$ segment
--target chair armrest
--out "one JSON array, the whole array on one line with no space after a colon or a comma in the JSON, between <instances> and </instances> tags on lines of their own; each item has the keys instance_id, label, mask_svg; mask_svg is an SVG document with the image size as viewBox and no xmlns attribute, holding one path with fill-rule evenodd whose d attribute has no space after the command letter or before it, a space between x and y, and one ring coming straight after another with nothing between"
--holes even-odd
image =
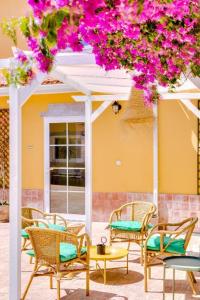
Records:
<instances>
[{"instance_id":1,"label":"chair armrest","mask_svg":"<svg viewBox=\"0 0 200 300\"><path fill-rule=\"evenodd\" d=\"M78 256L81 256L81 250L83 247L87 247L87 254L89 259L89 253L91 244L91 240L88 234L87 233L83 233L85 234L82 234L78 236L77 237L79 241L78 254Z\"/></svg>"}]
</instances>

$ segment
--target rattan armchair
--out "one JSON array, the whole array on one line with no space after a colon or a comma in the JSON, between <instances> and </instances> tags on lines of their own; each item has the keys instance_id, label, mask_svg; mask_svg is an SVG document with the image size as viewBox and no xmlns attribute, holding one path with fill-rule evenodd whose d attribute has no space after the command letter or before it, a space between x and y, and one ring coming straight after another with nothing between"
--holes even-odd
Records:
<instances>
[{"instance_id":1,"label":"rattan armchair","mask_svg":"<svg viewBox=\"0 0 200 300\"><path fill-rule=\"evenodd\" d=\"M148 236L144 244L144 289L147 293L148 286L147 288L148 273L147 275L149 269L149 278L151 273L151 266L158 264L160 260L167 256L178 255L185 255L187 248L196 224L199 218L189 218L177 223L161 223L154 226ZM190 278L193 278L193 273L188 274Z\"/></svg>"},{"instance_id":2,"label":"rattan armchair","mask_svg":"<svg viewBox=\"0 0 200 300\"><path fill-rule=\"evenodd\" d=\"M150 227L149 223L156 210L156 208L154 204L147 202L138 201L129 203L128 203L113 211L111 215L109 220L110 240L110 245L114 242L128 242L129 247L131 242L135 242L141 246L141 260L142 256L143 243L147 236ZM130 220L133 228L120 227L120 223L125 225L129 224ZM119 226L113 226L117 224ZM134 224L136 226L134 229Z\"/></svg>"},{"instance_id":3,"label":"rattan armchair","mask_svg":"<svg viewBox=\"0 0 200 300\"><path fill-rule=\"evenodd\" d=\"M70 222L68 221L59 214L53 213L47 213L35 208L27 207L22 207L21 211L22 219L22 239L23 237L22 251L27 249L30 243L28 234L26 232L25 228L29 226L37 226L37 227L41 226L45 228L50 228L63 231L68 231L69 233L76 234L77 236L82 229L85 225L80 223L79 224Z\"/></svg>"},{"instance_id":4,"label":"rattan armchair","mask_svg":"<svg viewBox=\"0 0 200 300\"><path fill-rule=\"evenodd\" d=\"M70 273L79 272L83 271L86 272L86 295L89 295L89 258L90 240L88 234L83 234L79 236L64 232L52 230L45 228L28 227L26 229L30 237L31 243L33 247L33 250L28 250L27 253L28 254L35 257L35 262L34 269L31 275L21 300L25 299L31 284L34 277L44 276L48 276L50 280L50 288L53 288L53 278L55 278L57 283L57 300L60 300L60 282L61 278L65 277Z\"/></svg>"}]
</instances>

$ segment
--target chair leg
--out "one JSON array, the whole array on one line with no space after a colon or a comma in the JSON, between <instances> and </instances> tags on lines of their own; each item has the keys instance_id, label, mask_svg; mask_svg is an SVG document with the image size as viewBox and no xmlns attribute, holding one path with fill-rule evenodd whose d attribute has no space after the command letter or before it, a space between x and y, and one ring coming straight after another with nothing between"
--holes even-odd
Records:
<instances>
[{"instance_id":1,"label":"chair leg","mask_svg":"<svg viewBox=\"0 0 200 300\"><path fill-rule=\"evenodd\" d=\"M60 300L60 278L58 279L57 277L57 300Z\"/></svg>"},{"instance_id":2,"label":"chair leg","mask_svg":"<svg viewBox=\"0 0 200 300\"><path fill-rule=\"evenodd\" d=\"M23 238L23 242L22 246L21 251L24 251L25 250L26 240L27 239Z\"/></svg>"},{"instance_id":3,"label":"chair leg","mask_svg":"<svg viewBox=\"0 0 200 300\"><path fill-rule=\"evenodd\" d=\"M151 267L149 267L148 270L148 279L151 279Z\"/></svg>"},{"instance_id":4,"label":"chair leg","mask_svg":"<svg viewBox=\"0 0 200 300\"><path fill-rule=\"evenodd\" d=\"M147 270L148 266L147 265L147 254L145 250L144 253L144 291L147 292L148 288L147 279L148 281Z\"/></svg>"},{"instance_id":5,"label":"chair leg","mask_svg":"<svg viewBox=\"0 0 200 300\"><path fill-rule=\"evenodd\" d=\"M195 276L190 274L193 272L187 272L189 283L191 288L194 295L197 295L198 293L196 288L194 284L194 280L193 276Z\"/></svg>"},{"instance_id":6,"label":"chair leg","mask_svg":"<svg viewBox=\"0 0 200 300\"><path fill-rule=\"evenodd\" d=\"M54 276L50 275L50 289L53 289L53 277Z\"/></svg>"},{"instance_id":7,"label":"chair leg","mask_svg":"<svg viewBox=\"0 0 200 300\"><path fill-rule=\"evenodd\" d=\"M21 299L22 300L24 300L27 294L33 279L35 274L35 273L34 271L31 275L31 276L27 285L24 293Z\"/></svg>"},{"instance_id":8,"label":"chair leg","mask_svg":"<svg viewBox=\"0 0 200 300\"><path fill-rule=\"evenodd\" d=\"M33 262L33 258L34 257L30 256L30 264L34 263Z\"/></svg>"},{"instance_id":9,"label":"chair leg","mask_svg":"<svg viewBox=\"0 0 200 300\"><path fill-rule=\"evenodd\" d=\"M193 280L194 283L197 283L196 279L193 272L189 273L192 275L190 275L192 280Z\"/></svg>"},{"instance_id":10,"label":"chair leg","mask_svg":"<svg viewBox=\"0 0 200 300\"><path fill-rule=\"evenodd\" d=\"M140 263L142 267L144 259L143 255L144 257L143 248L143 243L140 244L141 250Z\"/></svg>"},{"instance_id":11,"label":"chair leg","mask_svg":"<svg viewBox=\"0 0 200 300\"><path fill-rule=\"evenodd\" d=\"M89 292L90 288L89 286L90 282L89 284L90 277L89 268L88 269L86 272L86 296L89 296Z\"/></svg>"}]
</instances>

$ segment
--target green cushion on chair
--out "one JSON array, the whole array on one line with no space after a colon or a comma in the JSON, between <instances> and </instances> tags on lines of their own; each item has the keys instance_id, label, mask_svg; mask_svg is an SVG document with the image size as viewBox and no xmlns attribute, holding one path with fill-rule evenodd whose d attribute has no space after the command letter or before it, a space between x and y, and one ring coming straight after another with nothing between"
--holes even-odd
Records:
<instances>
[{"instance_id":1,"label":"green cushion on chair","mask_svg":"<svg viewBox=\"0 0 200 300\"><path fill-rule=\"evenodd\" d=\"M128 231L132 231L137 232L141 231L142 225L142 223L138 221L125 221L119 220L121 221L116 221L110 224L111 228L121 230ZM150 228L153 226L150 224L147 226Z\"/></svg>"},{"instance_id":2,"label":"green cushion on chair","mask_svg":"<svg viewBox=\"0 0 200 300\"><path fill-rule=\"evenodd\" d=\"M72 244L68 243L60 243L60 260L61 262L65 262L76 258L77 256L76 246ZM34 257L34 250L29 250L25 252L30 256ZM82 255L86 253L86 247L83 247L81 251L81 253Z\"/></svg>"},{"instance_id":3,"label":"green cushion on chair","mask_svg":"<svg viewBox=\"0 0 200 300\"><path fill-rule=\"evenodd\" d=\"M26 229L22 229L21 232L21 236L24 238L29 239L29 235L28 234L25 230Z\"/></svg>"},{"instance_id":4,"label":"green cushion on chair","mask_svg":"<svg viewBox=\"0 0 200 300\"><path fill-rule=\"evenodd\" d=\"M65 231L65 227L60 225L54 224L48 224L48 228L53 230L64 231ZM27 238L28 240L29 236L28 233L24 230L26 229L22 229L21 231L21 235L23 238ZM39 228L46 228L46 226L42 223L40 223L39 226Z\"/></svg>"},{"instance_id":5,"label":"green cushion on chair","mask_svg":"<svg viewBox=\"0 0 200 300\"><path fill-rule=\"evenodd\" d=\"M61 231L65 231L65 226L63 226L55 224L48 224L48 228L51 229ZM41 223L40 225L39 223L39 228L46 228L46 226L45 225Z\"/></svg>"},{"instance_id":6,"label":"green cushion on chair","mask_svg":"<svg viewBox=\"0 0 200 300\"><path fill-rule=\"evenodd\" d=\"M166 248L166 252L173 253L181 254L185 254L185 252L186 252L184 248L185 240L181 238L180 239L176 239L170 243L170 245ZM160 235L156 235L151 236L148 241L147 244L147 248L148 250L159 251L160 249ZM163 241L164 247L169 243L170 239L169 235L164 237L164 243Z\"/></svg>"}]
</instances>

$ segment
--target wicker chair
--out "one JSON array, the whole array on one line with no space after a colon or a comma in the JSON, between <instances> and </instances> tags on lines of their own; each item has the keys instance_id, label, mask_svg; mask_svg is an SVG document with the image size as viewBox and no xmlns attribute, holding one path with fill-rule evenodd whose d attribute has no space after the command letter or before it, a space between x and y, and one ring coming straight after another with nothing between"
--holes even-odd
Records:
<instances>
[{"instance_id":1,"label":"wicker chair","mask_svg":"<svg viewBox=\"0 0 200 300\"><path fill-rule=\"evenodd\" d=\"M70 273L79 272L83 271L86 272L86 295L89 295L89 258L90 240L88 234L83 234L79 236L64 232L48 229L37 228L31 227L26 228L26 229L30 237L31 243L33 247L33 250L28 250L27 253L28 254L35 257L35 262L34 269L31 275L22 298L24 300L26 296L31 284L34 277L44 276L48 276L50 279L50 288L53 288L53 278L55 278L57 282L57 300L60 300L60 280L64 277Z\"/></svg>"},{"instance_id":2,"label":"wicker chair","mask_svg":"<svg viewBox=\"0 0 200 300\"><path fill-rule=\"evenodd\" d=\"M45 228L50 228L63 231L67 231L70 233L75 234L77 235L85 225L80 223L72 223L68 221L60 215L55 213L47 213L35 208L27 207L22 207L21 211L22 219L22 229L21 234L23 239L22 250L22 251L27 250L30 244L29 236L26 232L25 228L33 225L38 227L41 226Z\"/></svg>"},{"instance_id":3,"label":"wicker chair","mask_svg":"<svg viewBox=\"0 0 200 300\"><path fill-rule=\"evenodd\" d=\"M156 210L156 208L154 204L147 202L137 201L139 202L132 202L124 205L117 209L113 211L110 217L109 223L110 237L110 245L114 242L128 242L128 249L131 242L135 242L141 246L141 261L142 259L143 243L147 236L149 229L149 223L152 217ZM128 226L131 224L132 228Z\"/></svg>"},{"instance_id":4,"label":"wicker chair","mask_svg":"<svg viewBox=\"0 0 200 300\"><path fill-rule=\"evenodd\" d=\"M178 255L185 255L190 239L196 224L199 218L189 218L177 223L161 223L154 226L148 236L144 244L144 289L146 293L148 288L147 286L148 274L147 275L149 269L149 279L151 275L151 266L158 264L160 260L167 256ZM190 278L194 279L193 273L188 273Z\"/></svg>"}]
</instances>

